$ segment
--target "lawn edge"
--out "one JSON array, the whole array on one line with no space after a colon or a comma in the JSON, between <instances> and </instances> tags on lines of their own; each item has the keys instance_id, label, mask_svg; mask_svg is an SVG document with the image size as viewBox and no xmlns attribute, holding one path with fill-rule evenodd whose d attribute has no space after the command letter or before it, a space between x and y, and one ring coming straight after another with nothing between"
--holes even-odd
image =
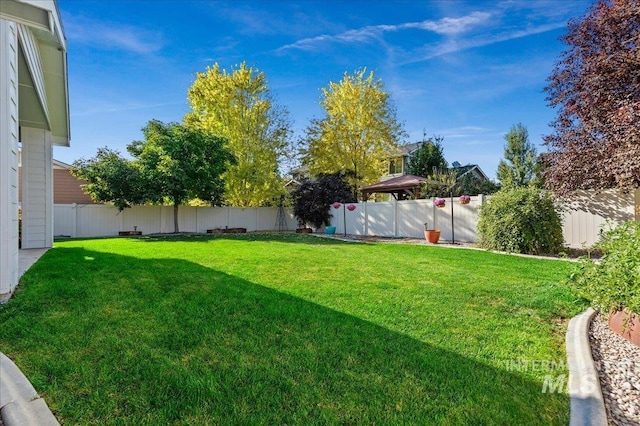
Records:
<instances>
[{"instance_id":1,"label":"lawn edge","mask_svg":"<svg viewBox=\"0 0 640 426\"><path fill-rule=\"evenodd\" d=\"M12 360L0 352L0 417L6 426L59 426L59 423L48 407L44 399L40 398L36 391L30 382Z\"/></svg>"},{"instance_id":2,"label":"lawn edge","mask_svg":"<svg viewBox=\"0 0 640 426\"><path fill-rule=\"evenodd\" d=\"M571 319L566 334L566 345L569 374L568 388L570 396L570 426L604 426L608 424L599 378L592 356L589 338L589 326L596 311L589 307L587 310Z\"/></svg>"}]
</instances>

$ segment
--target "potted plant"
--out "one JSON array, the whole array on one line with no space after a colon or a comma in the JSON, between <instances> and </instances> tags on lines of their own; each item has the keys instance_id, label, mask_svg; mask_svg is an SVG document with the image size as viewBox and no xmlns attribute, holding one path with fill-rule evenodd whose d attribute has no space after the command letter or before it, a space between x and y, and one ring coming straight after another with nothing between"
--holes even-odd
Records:
<instances>
[{"instance_id":1,"label":"potted plant","mask_svg":"<svg viewBox=\"0 0 640 426\"><path fill-rule=\"evenodd\" d=\"M445 207L446 201L444 198L436 198L434 201L434 205L439 208L441 208Z\"/></svg>"},{"instance_id":2,"label":"potted plant","mask_svg":"<svg viewBox=\"0 0 640 426\"><path fill-rule=\"evenodd\" d=\"M429 229L428 225L429 224L425 222L424 224L425 230L424 229L425 238L429 243L433 244L437 244L439 240L441 231L433 229Z\"/></svg>"},{"instance_id":3,"label":"potted plant","mask_svg":"<svg viewBox=\"0 0 640 426\"><path fill-rule=\"evenodd\" d=\"M461 195L459 198L460 205L461 204L469 204L471 200L471 197L467 195Z\"/></svg>"}]
</instances>

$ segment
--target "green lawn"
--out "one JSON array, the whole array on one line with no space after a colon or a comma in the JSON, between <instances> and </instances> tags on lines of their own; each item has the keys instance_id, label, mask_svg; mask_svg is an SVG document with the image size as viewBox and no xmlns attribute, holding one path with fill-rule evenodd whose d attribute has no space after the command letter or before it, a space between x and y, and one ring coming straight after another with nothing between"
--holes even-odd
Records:
<instances>
[{"instance_id":1,"label":"green lawn","mask_svg":"<svg viewBox=\"0 0 640 426\"><path fill-rule=\"evenodd\" d=\"M13 300L0 308L0 349L19 365L63 424L505 424L568 424L569 406L567 394L541 392L546 371L514 371L505 366L515 360L564 361L564 336L567 320L583 308L560 282L572 267L569 263L422 245L345 243L308 236L246 235L229 237L208 236L77 240L60 241L25 275Z\"/></svg>"}]
</instances>

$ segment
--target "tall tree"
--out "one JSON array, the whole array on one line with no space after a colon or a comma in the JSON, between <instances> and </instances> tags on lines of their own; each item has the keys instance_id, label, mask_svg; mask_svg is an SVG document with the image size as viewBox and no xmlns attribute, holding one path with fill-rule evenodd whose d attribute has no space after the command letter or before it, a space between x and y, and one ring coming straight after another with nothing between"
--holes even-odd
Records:
<instances>
[{"instance_id":1,"label":"tall tree","mask_svg":"<svg viewBox=\"0 0 640 426\"><path fill-rule=\"evenodd\" d=\"M414 152L410 158L408 166L408 174L424 177L428 177L435 169L439 170L448 168L448 164L444 156L442 142L444 137L436 136L434 138L430 138L426 141L422 142L418 149Z\"/></svg>"},{"instance_id":2,"label":"tall tree","mask_svg":"<svg viewBox=\"0 0 640 426\"><path fill-rule=\"evenodd\" d=\"M204 129L229 140L229 147L237 159L237 163L229 168L225 174L227 202L233 206L244 207L253 207L267 204L284 193L283 182L278 173L279 162L287 156L291 132L288 112L274 102L267 85L266 74L243 63L229 71L223 70L217 62L203 73L197 73L196 79L188 92L188 98L193 111L185 116L185 124Z\"/></svg>"},{"instance_id":3,"label":"tall tree","mask_svg":"<svg viewBox=\"0 0 640 426\"><path fill-rule=\"evenodd\" d=\"M528 186L535 179L536 151L535 146L529 140L528 132L525 126L519 123L513 126L505 136L506 144L504 152L504 159L500 161L497 171L497 177L503 189L507 189Z\"/></svg>"},{"instance_id":4,"label":"tall tree","mask_svg":"<svg viewBox=\"0 0 640 426\"><path fill-rule=\"evenodd\" d=\"M352 171L353 177L350 183L356 187L377 181L384 172L390 153L397 151L398 142L405 136L402 126L397 120L395 109L381 79L376 79L373 72L367 74L364 68L352 74L345 73L342 80L338 83L330 82L328 87L323 88L320 104L324 109L325 118L312 120L306 131L307 146L304 151L303 164L307 165L313 175L321 173L333 173L343 170Z\"/></svg>"},{"instance_id":5,"label":"tall tree","mask_svg":"<svg viewBox=\"0 0 640 426\"><path fill-rule=\"evenodd\" d=\"M640 184L640 0L600 0L592 6L583 18L571 20L563 40L568 47L563 53L548 80L549 85L545 88L550 106L558 109L557 117L553 123L554 133L545 137L545 142L551 151L546 159L548 166L545 171L545 184L558 193L565 194L578 189L637 188Z\"/></svg>"},{"instance_id":6,"label":"tall tree","mask_svg":"<svg viewBox=\"0 0 640 426\"><path fill-rule=\"evenodd\" d=\"M174 206L174 232L179 232L178 219L178 207L193 198L198 198L212 205L219 205L223 202L224 182L221 176L235 159L226 146L226 140L202 130L193 129L177 123L166 124L152 119L143 130L145 140L132 142L126 149L136 158L136 163L147 184L147 197L152 201L159 202L167 200Z\"/></svg>"},{"instance_id":7,"label":"tall tree","mask_svg":"<svg viewBox=\"0 0 640 426\"><path fill-rule=\"evenodd\" d=\"M98 149L96 157L76 160L72 165L71 171L72 175L87 182L83 189L94 201L104 203L112 203L121 211L125 208L148 201L147 184L137 165L121 156L119 152L106 147Z\"/></svg>"}]
</instances>

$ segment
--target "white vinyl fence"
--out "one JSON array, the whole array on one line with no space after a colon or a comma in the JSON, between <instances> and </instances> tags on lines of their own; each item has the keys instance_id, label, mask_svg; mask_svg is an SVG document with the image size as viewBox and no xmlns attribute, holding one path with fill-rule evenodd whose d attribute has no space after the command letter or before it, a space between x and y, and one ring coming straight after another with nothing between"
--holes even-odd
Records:
<instances>
[{"instance_id":1,"label":"white vinyl fence","mask_svg":"<svg viewBox=\"0 0 640 426\"><path fill-rule=\"evenodd\" d=\"M119 232L138 230L144 234L163 233L170 233L174 231L173 206L135 206L119 212L115 207L95 204L73 204L69 205L55 204L54 209L54 236L82 237L117 236ZM179 211L179 231L184 232L206 233L208 229L245 228L249 231L268 231L279 230L278 208L258 208L200 207L180 206ZM285 229L296 230L297 222L291 213L285 210Z\"/></svg>"},{"instance_id":2,"label":"white vinyl fence","mask_svg":"<svg viewBox=\"0 0 640 426\"><path fill-rule=\"evenodd\" d=\"M478 217L478 208L490 198L480 195L471 198L470 204L464 205L460 204L457 197L446 199L445 207L439 209L433 205L433 199L375 203L358 203L355 210L349 211L343 206L338 210L332 209L332 225L336 226L336 233L345 233L344 223L346 219L346 233L355 235L424 238L424 222L429 223L429 228L441 230L441 239L448 241L475 242ZM578 192L569 200L557 200L561 210L563 233L566 246L574 248L590 247L598 241L602 229L629 220L640 220L640 190L630 193L624 193L613 190L598 192Z\"/></svg>"},{"instance_id":3,"label":"white vinyl fence","mask_svg":"<svg viewBox=\"0 0 640 426\"><path fill-rule=\"evenodd\" d=\"M355 203L356 209L350 212L343 204L338 210L331 207L332 221L338 234L345 233L366 236L407 237L424 238L424 223L441 231L441 239L446 241L475 242L479 208L490 197L479 195L471 198L471 203L464 205L460 204L457 197L447 198L445 208L435 208L432 199L383 202ZM104 205L54 205L54 235L59 236L82 237L115 236L121 231L131 231L136 229L144 234L173 232L173 206L138 206L118 212L116 208ZM563 213L563 231L566 245L574 248L589 247L599 240L600 231L608 225L640 218L640 189L631 194L612 191L578 193L569 200L558 201ZM245 228L249 231L279 231L278 208L184 207L179 208L179 231L204 233L209 229L222 228ZM285 229L291 231L297 229L297 221L290 211L285 210Z\"/></svg>"}]
</instances>

